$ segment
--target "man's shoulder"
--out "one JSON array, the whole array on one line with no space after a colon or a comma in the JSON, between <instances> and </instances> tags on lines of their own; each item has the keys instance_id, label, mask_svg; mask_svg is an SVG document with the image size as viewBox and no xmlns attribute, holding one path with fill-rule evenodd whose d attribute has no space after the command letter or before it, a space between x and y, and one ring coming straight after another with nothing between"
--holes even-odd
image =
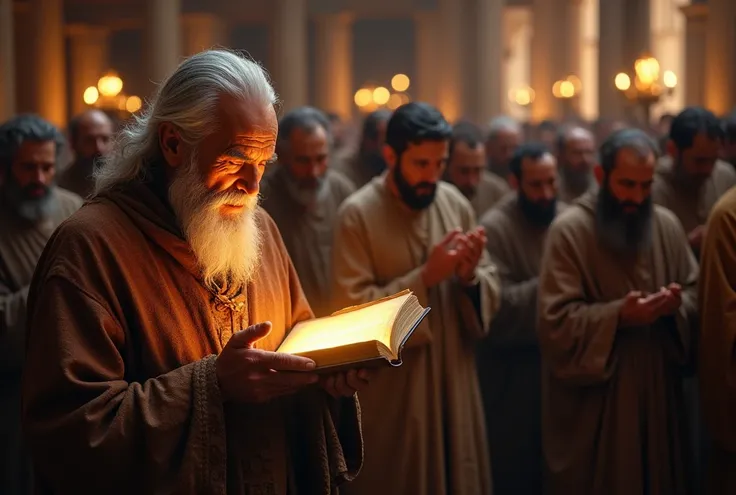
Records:
<instances>
[{"instance_id":1,"label":"man's shoulder","mask_svg":"<svg viewBox=\"0 0 736 495\"><path fill-rule=\"evenodd\" d=\"M676 214L666 207L658 204L653 204L653 216L656 222L671 231L683 231L682 224Z\"/></svg>"},{"instance_id":2,"label":"man's shoulder","mask_svg":"<svg viewBox=\"0 0 736 495\"><path fill-rule=\"evenodd\" d=\"M439 206L447 206L467 211L474 215L474 211L470 202L456 186L444 181L439 181L437 184L437 190L435 200Z\"/></svg>"},{"instance_id":3,"label":"man's shoulder","mask_svg":"<svg viewBox=\"0 0 736 495\"><path fill-rule=\"evenodd\" d=\"M708 221L708 228L717 225L726 225L736 227L736 187L735 187L728 190L716 203L712 209Z\"/></svg>"},{"instance_id":4,"label":"man's shoulder","mask_svg":"<svg viewBox=\"0 0 736 495\"><path fill-rule=\"evenodd\" d=\"M483 226L487 232L494 231L499 232L506 232L515 225L512 217L514 216L514 208L518 208L515 195L509 193L508 197L504 197L495 205L481 216L479 224Z\"/></svg>"},{"instance_id":5,"label":"man's shoulder","mask_svg":"<svg viewBox=\"0 0 736 495\"><path fill-rule=\"evenodd\" d=\"M326 179L335 194L344 198L347 197L356 191L356 187L352 181L342 172L333 168L329 168L326 173Z\"/></svg>"},{"instance_id":6,"label":"man's shoulder","mask_svg":"<svg viewBox=\"0 0 736 495\"><path fill-rule=\"evenodd\" d=\"M733 166L722 160L717 160L714 167L713 173L713 177L717 184L721 185L725 189L730 189L734 185L736 185L736 170L734 170Z\"/></svg>"},{"instance_id":7,"label":"man's shoulder","mask_svg":"<svg viewBox=\"0 0 736 495\"><path fill-rule=\"evenodd\" d=\"M382 204L384 198L380 191L384 184L378 181L383 181L383 177L377 177L367 183L352 194L343 202L340 208L340 212L347 212L358 213L363 211L370 210Z\"/></svg>"}]
</instances>

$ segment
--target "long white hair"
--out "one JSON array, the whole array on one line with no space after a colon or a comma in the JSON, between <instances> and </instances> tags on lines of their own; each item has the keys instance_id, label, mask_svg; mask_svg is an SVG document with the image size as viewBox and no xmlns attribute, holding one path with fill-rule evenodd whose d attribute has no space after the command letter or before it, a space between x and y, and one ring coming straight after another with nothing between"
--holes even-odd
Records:
<instances>
[{"instance_id":1,"label":"long white hair","mask_svg":"<svg viewBox=\"0 0 736 495\"><path fill-rule=\"evenodd\" d=\"M158 137L158 128L161 123L168 122L176 126L183 141L194 149L203 139L216 130L216 106L221 96L229 96L246 101L255 106L277 105L277 97L266 72L259 64L235 52L220 49L201 52L183 61L178 67L161 85L141 115L135 117L133 122L118 133L113 150L101 163L95 173L95 193L100 193L120 184L134 180L146 172L144 168L150 161L160 156Z\"/></svg>"}]
</instances>

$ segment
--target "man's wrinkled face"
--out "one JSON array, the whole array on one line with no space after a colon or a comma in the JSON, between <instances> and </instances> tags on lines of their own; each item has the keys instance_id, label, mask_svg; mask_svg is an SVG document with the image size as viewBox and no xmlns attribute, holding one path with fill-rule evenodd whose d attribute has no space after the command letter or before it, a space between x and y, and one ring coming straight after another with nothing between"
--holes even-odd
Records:
<instances>
[{"instance_id":1,"label":"man's wrinkled face","mask_svg":"<svg viewBox=\"0 0 736 495\"><path fill-rule=\"evenodd\" d=\"M440 141L424 141L417 144L411 142L399 158L393 149L388 145L384 147L386 161L393 175L393 179L402 200L408 207L414 210L422 210L430 206L434 200L438 182L442 176L448 160L449 150L449 141L444 140Z\"/></svg>"},{"instance_id":2,"label":"man's wrinkled face","mask_svg":"<svg viewBox=\"0 0 736 495\"><path fill-rule=\"evenodd\" d=\"M72 145L78 161L92 163L95 159L109 154L112 149L114 131L112 122L105 116L98 112L91 112L80 121L75 139Z\"/></svg>"},{"instance_id":3,"label":"man's wrinkled face","mask_svg":"<svg viewBox=\"0 0 736 495\"><path fill-rule=\"evenodd\" d=\"M698 186L705 182L712 174L716 162L719 157L721 144L719 139L709 137L704 133L697 133L690 148L679 150L671 143L668 147L669 152L673 155L677 171L686 179L691 182L694 186Z\"/></svg>"},{"instance_id":4,"label":"man's wrinkled face","mask_svg":"<svg viewBox=\"0 0 736 495\"><path fill-rule=\"evenodd\" d=\"M459 141L454 145L447 169L447 179L459 189L468 199L472 199L475 195L481 179L481 175L486 166L486 160L485 149L482 143L477 143L474 147L463 141Z\"/></svg>"},{"instance_id":5,"label":"man's wrinkled face","mask_svg":"<svg viewBox=\"0 0 736 495\"><path fill-rule=\"evenodd\" d=\"M519 145L521 137L518 130L510 129L500 129L486 141L486 151L488 160L493 167L500 168L507 168L513 154Z\"/></svg>"},{"instance_id":6,"label":"man's wrinkled face","mask_svg":"<svg viewBox=\"0 0 736 495\"><path fill-rule=\"evenodd\" d=\"M319 126L308 130L297 128L293 130L287 144L279 152L279 162L286 170L286 183L289 194L296 202L306 207L315 205L320 193L323 189L325 175L327 171L329 154L329 142L326 130Z\"/></svg>"},{"instance_id":7,"label":"man's wrinkled face","mask_svg":"<svg viewBox=\"0 0 736 495\"><path fill-rule=\"evenodd\" d=\"M18 149L3 185L3 189L6 202L22 217L30 221L39 221L51 214L51 187L54 181L56 166L56 143L52 141L24 141Z\"/></svg>"},{"instance_id":8,"label":"man's wrinkled face","mask_svg":"<svg viewBox=\"0 0 736 495\"><path fill-rule=\"evenodd\" d=\"M521 178L519 182L519 204L525 216L533 223L546 226L550 224L555 217L557 205L558 183L557 164L553 154L546 153L537 159L527 157L522 161L521 170Z\"/></svg>"}]
</instances>

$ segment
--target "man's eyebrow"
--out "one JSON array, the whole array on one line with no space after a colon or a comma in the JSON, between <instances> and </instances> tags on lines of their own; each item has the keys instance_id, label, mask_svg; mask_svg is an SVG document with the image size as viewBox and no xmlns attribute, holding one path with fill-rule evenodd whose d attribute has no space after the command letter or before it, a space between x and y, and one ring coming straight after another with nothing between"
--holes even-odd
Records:
<instances>
[{"instance_id":1,"label":"man's eyebrow","mask_svg":"<svg viewBox=\"0 0 736 495\"><path fill-rule=\"evenodd\" d=\"M234 146L225 150L223 156L231 158L242 159L246 159L247 157L244 151L244 147L240 146Z\"/></svg>"}]
</instances>

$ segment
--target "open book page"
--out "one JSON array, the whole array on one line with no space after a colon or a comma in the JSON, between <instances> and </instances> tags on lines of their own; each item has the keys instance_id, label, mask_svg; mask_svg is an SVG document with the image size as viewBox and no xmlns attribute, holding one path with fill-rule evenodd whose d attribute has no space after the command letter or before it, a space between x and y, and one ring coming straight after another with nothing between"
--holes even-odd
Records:
<instances>
[{"instance_id":1,"label":"open book page","mask_svg":"<svg viewBox=\"0 0 736 495\"><path fill-rule=\"evenodd\" d=\"M303 353L317 350L334 348L361 342L367 342L375 340L383 343L386 347L391 348L391 336L393 324L397 314L408 298L412 296L410 291L402 296L386 300L380 304L370 304L348 312L340 312L330 316L301 322L295 326L279 348L278 352L293 353Z\"/></svg>"}]
</instances>

